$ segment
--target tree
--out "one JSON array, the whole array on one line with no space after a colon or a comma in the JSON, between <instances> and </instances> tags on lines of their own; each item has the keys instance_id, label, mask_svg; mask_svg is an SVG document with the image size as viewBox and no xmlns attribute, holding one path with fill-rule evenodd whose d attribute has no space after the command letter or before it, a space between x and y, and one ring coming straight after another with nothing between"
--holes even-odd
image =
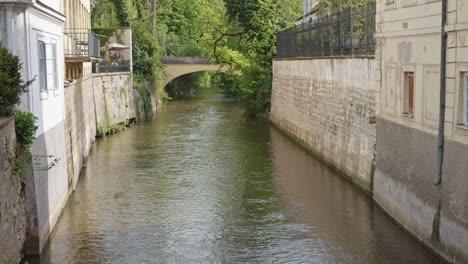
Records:
<instances>
[{"instance_id":1,"label":"tree","mask_svg":"<svg viewBox=\"0 0 468 264\"><path fill-rule=\"evenodd\" d=\"M14 108L19 102L22 94L28 91L28 88L33 81L24 82L21 77L21 73L22 65L18 57L14 55L5 47L0 43L0 116L7 116L13 114Z\"/></svg>"}]
</instances>

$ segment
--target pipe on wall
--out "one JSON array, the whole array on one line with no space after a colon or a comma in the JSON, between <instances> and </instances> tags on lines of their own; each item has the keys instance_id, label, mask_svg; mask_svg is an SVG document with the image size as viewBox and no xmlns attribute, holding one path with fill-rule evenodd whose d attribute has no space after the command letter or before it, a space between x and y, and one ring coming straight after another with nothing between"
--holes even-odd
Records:
<instances>
[{"instance_id":1,"label":"pipe on wall","mask_svg":"<svg viewBox=\"0 0 468 264\"><path fill-rule=\"evenodd\" d=\"M437 171L432 181L435 186L440 185L442 180L443 167L444 147L444 140L445 118L445 111L446 89L446 51L447 53L446 45L447 35L445 29L447 18L447 0L442 0L441 29L441 57L440 80L440 99L439 122L438 134L437 153L437 161L436 163Z\"/></svg>"}]
</instances>

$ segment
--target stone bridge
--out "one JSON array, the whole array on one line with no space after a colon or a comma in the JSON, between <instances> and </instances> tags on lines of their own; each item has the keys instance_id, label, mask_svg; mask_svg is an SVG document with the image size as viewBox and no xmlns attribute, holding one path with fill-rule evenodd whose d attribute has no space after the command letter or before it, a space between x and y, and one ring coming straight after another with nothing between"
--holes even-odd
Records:
<instances>
[{"instance_id":1,"label":"stone bridge","mask_svg":"<svg viewBox=\"0 0 468 264\"><path fill-rule=\"evenodd\" d=\"M165 67L165 71L164 86L176 78L184 75L197 72L210 71L226 71L226 68L227 67L215 64L211 64L208 58L198 57L165 57L161 59L161 61Z\"/></svg>"}]
</instances>

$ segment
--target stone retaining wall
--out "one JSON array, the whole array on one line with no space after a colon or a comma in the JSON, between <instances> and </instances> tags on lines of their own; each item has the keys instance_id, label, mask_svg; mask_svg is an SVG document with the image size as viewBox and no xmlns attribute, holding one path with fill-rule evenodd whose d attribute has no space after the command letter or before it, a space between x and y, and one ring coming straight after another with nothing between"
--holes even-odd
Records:
<instances>
[{"instance_id":1,"label":"stone retaining wall","mask_svg":"<svg viewBox=\"0 0 468 264\"><path fill-rule=\"evenodd\" d=\"M375 76L375 61L370 59L309 59L307 60L276 60L273 64L273 81L271 119L274 124L301 143L322 160L339 172L346 176L366 191L371 192L374 163L374 150L376 138L375 117L375 99L374 94Z\"/></svg>"},{"instance_id":2,"label":"stone retaining wall","mask_svg":"<svg viewBox=\"0 0 468 264\"><path fill-rule=\"evenodd\" d=\"M65 88L66 136L68 177L70 191L75 188L83 165L90 152L93 142L95 141L96 135L107 127L128 121L137 117L138 105L135 101L135 97L133 89L133 81L131 73L104 73L102 74L93 74L74 81L68 84Z\"/></svg>"},{"instance_id":3,"label":"stone retaining wall","mask_svg":"<svg viewBox=\"0 0 468 264\"><path fill-rule=\"evenodd\" d=\"M24 244L26 232L26 221L24 199L21 176L16 175L12 175L9 159L9 155L14 154L16 143L15 127L14 116L7 118L0 118L0 263L5 263L8 261L18 261Z\"/></svg>"}]
</instances>

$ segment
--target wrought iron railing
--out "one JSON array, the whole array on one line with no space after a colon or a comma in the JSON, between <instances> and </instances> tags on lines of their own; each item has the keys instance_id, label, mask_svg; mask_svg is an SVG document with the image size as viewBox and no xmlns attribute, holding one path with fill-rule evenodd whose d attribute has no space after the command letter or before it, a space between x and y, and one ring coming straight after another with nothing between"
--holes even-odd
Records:
<instances>
[{"instance_id":1,"label":"wrought iron railing","mask_svg":"<svg viewBox=\"0 0 468 264\"><path fill-rule=\"evenodd\" d=\"M101 73L120 72L129 72L131 71L131 67L130 62L129 60L119 60L121 61L115 60L117 61L101 61L98 66L98 72Z\"/></svg>"},{"instance_id":2,"label":"wrought iron railing","mask_svg":"<svg viewBox=\"0 0 468 264\"><path fill-rule=\"evenodd\" d=\"M363 5L352 8L348 8L335 14L321 16L296 26L277 33L277 58L312 57L356 56L375 56L375 45L374 36L376 25L375 19L376 7L375 1L370 1Z\"/></svg>"},{"instance_id":3,"label":"wrought iron railing","mask_svg":"<svg viewBox=\"0 0 468 264\"><path fill-rule=\"evenodd\" d=\"M100 58L100 41L98 36L89 29L64 29L64 54L66 58L78 58L82 59L95 58Z\"/></svg>"}]
</instances>

